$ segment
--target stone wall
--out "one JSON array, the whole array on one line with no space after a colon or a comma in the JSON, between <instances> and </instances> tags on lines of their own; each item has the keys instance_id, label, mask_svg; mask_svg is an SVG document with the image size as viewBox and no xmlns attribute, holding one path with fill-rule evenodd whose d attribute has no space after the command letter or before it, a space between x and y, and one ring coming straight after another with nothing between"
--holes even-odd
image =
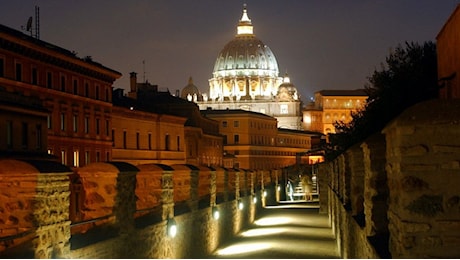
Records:
<instances>
[{"instance_id":1,"label":"stone wall","mask_svg":"<svg viewBox=\"0 0 460 260\"><path fill-rule=\"evenodd\" d=\"M328 187L327 203L320 198L321 212L328 211L342 258L460 258L458 247L460 243L460 194L458 190L460 183L460 115L460 100L452 101L433 100L418 104L405 111L385 128L381 134L375 134L361 144L352 147L333 161L319 165L319 187Z\"/></svg>"},{"instance_id":2,"label":"stone wall","mask_svg":"<svg viewBox=\"0 0 460 260\"><path fill-rule=\"evenodd\" d=\"M419 104L407 110L384 130L386 136L387 150L386 154L387 160L386 168L390 193L388 214L390 235L390 250L394 258L460 258L458 247L460 243L460 179L460 100L434 100Z\"/></svg>"},{"instance_id":3,"label":"stone wall","mask_svg":"<svg viewBox=\"0 0 460 260\"><path fill-rule=\"evenodd\" d=\"M92 163L73 172L39 174L36 169L27 164L23 165L28 173L22 173L16 176L0 172L0 184L3 188L1 196L9 196L0 202L2 209L0 220L1 257L15 258L19 257L30 258L197 258L208 256L221 244L235 235L243 228L253 222L258 210L266 203L264 193L275 193L276 189L264 188L278 185L269 182L280 179L280 171L267 172L179 165L170 166L158 164L147 164L135 166L122 162ZM13 166L19 163L0 160L0 164L5 172L13 172ZM178 231L175 237L168 236L168 227L173 221L176 225ZM71 220L70 209L77 210L80 217ZM15 212L4 213L6 208L12 208L17 205ZM215 217L215 211L219 211L219 218ZM69 194L78 190L78 195ZM77 185L82 188L76 189L72 185ZM14 224L11 219L19 219ZM71 203L70 199L80 201ZM186 210L177 206L186 206ZM240 203L244 204L243 208L239 207ZM269 194L274 198L277 194Z\"/></svg>"}]
</instances>

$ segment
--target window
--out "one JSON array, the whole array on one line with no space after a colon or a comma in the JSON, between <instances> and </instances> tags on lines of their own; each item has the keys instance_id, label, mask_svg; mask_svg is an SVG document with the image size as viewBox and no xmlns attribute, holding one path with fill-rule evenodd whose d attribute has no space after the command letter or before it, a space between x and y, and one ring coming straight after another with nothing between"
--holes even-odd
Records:
<instances>
[{"instance_id":1,"label":"window","mask_svg":"<svg viewBox=\"0 0 460 260\"><path fill-rule=\"evenodd\" d=\"M76 134L78 131L78 115L73 115L73 130Z\"/></svg>"},{"instance_id":2,"label":"window","mask_svg":"<svg viewBox=\"0 0 460 260\"><path fill-rule=\"evenodd\" d=\"M177 136L177 151L180 151L180 136Z\"/></svg>"},{"instance_id":3,"label":"window","mask_svg":"<svg viewBox=\"0 0 460 260\"><path fill-rule=\"evenodd\" d=\"M38 75L37 68L33 67L31 73L31 84L36 85L38 84Z\"/></svg>"},{"instance_id":4,"label":"window","mask_svg":"<svg viewBox=\"0 0 460 260\"><path fill-rule=\"evenodd\" d=\"M86 116L84 122L85 133L88 134L89 132L89 118L90 117Z\"/></svg>"},{"instance_id":5,"label":"window","mask_svg":"<svg viewBox=\"0 0 460 260\"><path fill-rule=\"evenodd\" d=\"M4 62L4 58L0 58L0 77L4 77L4 72L5 74L4 69L5 71L4 65L5 67Z\"/></svg>"},{"instance_id":6,"label":"window","mask_svg":"<svg viewBox=\"0 0 460 260\"><path fill-rule=\"evenodd\" d=\"M73 93L74 95L78 95L78 81L79 80L75 79L73 81Z\"/></svg>"},{"instance_id":7,"label":"window","mask_svg":"<svg viewBox=\"0 0 460 260\"><path fill-rule=\"evenodd\" d=\"M60 129L63 131L67 130L65 128L66 121L65 123L65 113L61 113L60 116L60 123L61 123L60 125Z\"/></svg>"},{"instance_id":8,"label":"window","mask_svg":"<svg viewBox=\"0 0 460 260\"><path fill-rule=\"evenodd\" d=\"M85 151L85 165L88 165L90 162L90 151Z\"/></svg>"},{"instance_id":9,"label":"window","mask_svg":"<svg viewBox=\"0 0 460 260\"><path fill-rule=\"evenodd\" d=\"M85 92L84 93L85 97L89 97L89 84L87 83L85 83Z\"/></svg>"},{"instance_id":10,"label":"window","mask_svg":"<svg viewBox=\"0 0 460 260\"><path fill-rule=\"evenodd\" d=\"M110 100L110 94L109 89L107 86L105 89L105 101L109 102Z\"/></svg>"},{"instance_id":11,"label":"window","mask_svg":"<svg viewBox=\"0 0 460 260\"><path fill-rule=\"evenodd\" d=\"M66 152L65 150L61 150L61 163L65 165L67 164L66 156Z\"/></svg>"},{"instance_id":12,"label":"window","mask_svg":"<svg viewBox=\"0 0 460 260\"><path fill-rule=\"evenodd\" d=\"M96 134L99 135L100 133L100 120L98 117L96 120Z\"/></svg>"},{"instance_id":13,"label":"window","mask_svg":"<svg viewBox=\"0 0 460 260\"><path fill-rule=\"evenodd\" d=\"M47 128L50 129L52 128L52 117L49 113L47 116Z\"/></svg>"},{"instance_id":14,"label":"window","mask_svg":"<svg viewBox=\"0 0 460 260\"><path fill-rule=\"evenodd\" d=\"M105 132L106 136L109 136L109 133L110 123L108 119L106 119L105 122Z\"/></svg>"},{"instance_id":15,"label":"window","mask_svg":"<svg viewBox=\"0 0 460 260\"><path fill-rule=\"evenodd\" d=\"M61 75L61 91L64 92L66 91L66 77L63 75Z\"/></svg>"},{"instance_id":16,"label":"window","mask_svg":"<svg viewBox=\"0 0 460 260\"><path fill-rule=\"evenodd\" d=\"M52 86L52 72L47 72L47 88L50 88L51 90Z\"/></svg>"},{"instance_id":17,"label":"window","mask_svg":"<svg viewBox=\"0 0 460 260\"><path fill-rule=\"evenodd\" d=\"M151 150L152 150L152 142L151 144L152 138L152 134L150 133L148 133L148 149Z\"/></svg>"},{"instance_id":18,"label":"window","mask_svg":"<svg viewBox=\"0 0 460 260\"><path fill-rule=\"evenodd\" d=\"M20 63L16 63L16 68L15 72L16 80L18 81L22 81L22 64Z\"/></svg>"},{"instance_id":19,"label":"window","mask_svg":"<svg viewBox=\"0 0 460 260\"><path fill-rule=\"evenodd\" d=\"M75 167L79 167L79 151L77 150L75 150L73 154L73 166Z\"/></svg>"},{"instance_id":20,"label":"window","mask_svg":"<svg viewBox=\"0 0 460 260\"><path fill-rule=\"evenodd\" d=\"M234 136L234 143L237 144L239 143L239 136L240 135L236 134Z\"/></svg>"},{"instance_id":21,"label":"window","mask_svg":"<svg viewBox=\"0 0 460 260\"><path fill-rule=\"evenodd\" d=\"M138 131L136 134L136 148L139 149L140 149L140 134Z\"/></svg>"},{"instance_id":22,"label":"window","mask_svg":"<svg viewBox=\"0 0 460 260\"><path fill-rule=\"evenodd\" d=\"M13 148L13 122L11 121L7 121L6 124L6 138L7 148L9 149Z\"/></svg>"},{"instance_id":23,"label":"window","mask_svg":"<svg viewBox=\"0 0 460 260\"><path fill-rule=\"evenodd\" d=\"M112 129L112 147L115 147L115 131L116 130Z\"/></svg>"},{"instance_id":24,"label":"window","mask_svg":"<svg viewBox=\"0 0 460 260\"><path fill-rule=\"evenodd\" d=\"M96 162L100 162L100 152L98 151L96 151Z\"/></svg>"},{"instance_id":25,"label":"window","mask_svg":"<svg viewBox=\"0 0 460 260\"><path fill-rule=\"evenodd\" d=\"M42 128L41 124L37 124L36 127L36 146L37 150L40 150L41 149L43 144L42 143Z\"/></svg>"},{"instance_id":26,"label":"window","mask_svg":"<svg viewBox=\"0 0 460 260\"><path fill-rule=\"evenodd\" d=\"M227 121L222 121L222 127L227 127Z\"/></svg>"},{"instance_id":27,"label":"window","mask_svg":"<svg viewBox=\"0 0 460 260\"><path fill-rule=\"evenodd\" d=\"M99 93L100 89L99 85L96 85L96 89L95 98L97 100L99 100Z\"/></svg>"},{"instance_id":28,"label":"window","mask_svg":"<svg viewBox=\"0 0 460 260\"><path fill-rule=\"evenodd\" d=\"M126 149L127 147L127 133L125 130L123 133L123 148Z\"/></svg>"},{"instance_id":29,"label":"window","mask_svg":"<svg viewBox=\"0 0 460 260\"><path fill-rule=\"evenodd\" d=\"M234 127L239 127L239 121L234 121Z\"/></svg>"},{"instance_id":30,"label":"window","mask_svg":"<svg viewBox=\"0 0 460 260\"><path fill-rule=\"evenodd\" d=\"M227 135L223 135L223 144L226 145L227 143Z\"/></svg>"},{"instance_id":31,"label":"window","mask_svg":"<svg viewBox=\"0 0 460 260\"><path fill-rule=\"evenodd\" d=\"M283 114L288 114L288 105L286 104L281 104L280 107L280 113Z\"/></svg>"},{"instance_id":32,"label":"window","mask_svg":"<svg viewBox=\"0 0 460 260\"><path fill-rule=\"evenodd\" d=\"M165 139L165 150L170 150L170 138L168 134L166 134Z\"/></svg>"}]
</instances>

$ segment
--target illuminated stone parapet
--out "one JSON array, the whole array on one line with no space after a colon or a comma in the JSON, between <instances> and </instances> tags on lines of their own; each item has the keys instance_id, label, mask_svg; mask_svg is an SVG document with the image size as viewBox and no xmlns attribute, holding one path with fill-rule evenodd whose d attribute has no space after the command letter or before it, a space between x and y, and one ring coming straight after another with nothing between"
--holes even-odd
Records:
<instances>
[{"instance_id":1,"label":"illuminated stone parapet","mask_svg":"<svg viewBox=\"0 0 460 260\"><path fill-rule=\"evenodd\" d=\"M34 204L39 172L31 165L21 161L15 160L0 160L0 238L5 239L11 236L11 240L8 243L4 242L0 243L0 252L31 238L36 226L34 222Z\"/></svg>"},{"instance_id":2,"label":"illuminated stone parapet","mask_svg":"<svg viewBox=\"0 0 460 260\"><path fill-rule=\"evenodd\" d=\"M390 238L389 246L393 258L458 258L460 254L458 248L460 241L459 229L460 225L460 197L458 189L460 182L459 172L460 168L460 113L460 100L433 100L422 102L411 107L402 113L383 130L386 142L386 169L388 178L389 198L389 206L388 210Z\"/></svg>"},{"instance_id":3,"label":"illuminated stone parapet","mask_svg":"<svg viewBox=\"0 0 460 260\"><path fill-rule=\"evenodd\" d=\"M36 199L34 209L34 218L38 227L36 231L37 238L33 241L36 245L35 251L36 253L35 258L51 258L56 257L60 258L65 257L70 254L70 245L69 241L71 234L70 230L69 209L69 202L70 192L68 175L71 173L54 173L42 174L38 176Z\"/></svg>"},{"instance_id":4,"label":"illuminated stone parapet","mask_svg":"<svg viewBox=\"0 0 460 260\"><path fill-rule=\"evenodd\" d=\"M0 160L0 184L1 188L0 203L0 237L3 242L0 247L0 253L10 247L14 247L31 239L34 246L33 250L34 255L29 257L41 258L64 257L70 253L70 244L69 197L70 193L68 175L72 172L69 168L53 161L31 160Z\"/></svg>"},{"instance_id":5,"label":"illuminated stone parapet","mask_svg":"<svg viewBox=\"0 0 460 260\"><path fill-rule=\"evenodd\" d=\"M365 174L364 181L364 211L366 227L365 228L367 236L376 236L388 234L388 221L387 214L388 206L387 202L389 191L387 181L387 176L385 170L385 161L386 163L385 153L386 149L385 144L385 137L381 134L376 134L366 140L361 146L363 150L364 160L363 159Z\"/></svg>"}]
</instances>

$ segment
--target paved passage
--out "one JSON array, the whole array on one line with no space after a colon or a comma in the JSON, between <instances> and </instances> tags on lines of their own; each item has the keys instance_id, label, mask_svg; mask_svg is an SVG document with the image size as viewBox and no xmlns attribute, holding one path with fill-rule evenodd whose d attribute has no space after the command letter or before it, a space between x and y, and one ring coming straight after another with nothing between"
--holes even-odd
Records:
<instances>
[{"instance_id":1,"label":"paved passage","mask_svg":"<svg viewBox=\"0 0 460 260\"><path fill-rule=\"evenodd\" d=\"M337 247L336 241L330 228L327 214L318 214L318 208L315 204L299 203L291 204L282 204L278 206L267 207L261 212L249 229L243 230L240 234L227 244L220 246L210 258L256 258L260 259L275 258L281 259L294 258L340 258Z\"/></svg>"}]
</instances>

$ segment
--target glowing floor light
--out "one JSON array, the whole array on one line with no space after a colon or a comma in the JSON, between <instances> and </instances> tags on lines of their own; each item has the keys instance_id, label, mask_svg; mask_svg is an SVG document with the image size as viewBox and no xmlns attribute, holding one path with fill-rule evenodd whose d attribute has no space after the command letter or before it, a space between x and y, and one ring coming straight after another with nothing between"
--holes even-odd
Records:
<instances>
[{"instance_id":1,"label":"glowing floor light","mask_svg":"<svg viewBox=\"0 0 460 260\"><path fill-rule=\"evenodd\" d=\"M238 207L241 211L244 207L244 205L242 201L240 199L238 203Z\"/></svg>"},{"instance_id":2,"label":"glowing floor light","mask_svg":"<svg viewBox=\"0 0 460 260\"><path fill-rule=\"evenodd\" d=\"M271 248L271 245L268 243L248 243L246 244L240 244L229 246L225 248L218 250L217 253L219 255L234 255L248 253L256 251L258 251L266 249Z\"/></svg>"}]
</instances>

